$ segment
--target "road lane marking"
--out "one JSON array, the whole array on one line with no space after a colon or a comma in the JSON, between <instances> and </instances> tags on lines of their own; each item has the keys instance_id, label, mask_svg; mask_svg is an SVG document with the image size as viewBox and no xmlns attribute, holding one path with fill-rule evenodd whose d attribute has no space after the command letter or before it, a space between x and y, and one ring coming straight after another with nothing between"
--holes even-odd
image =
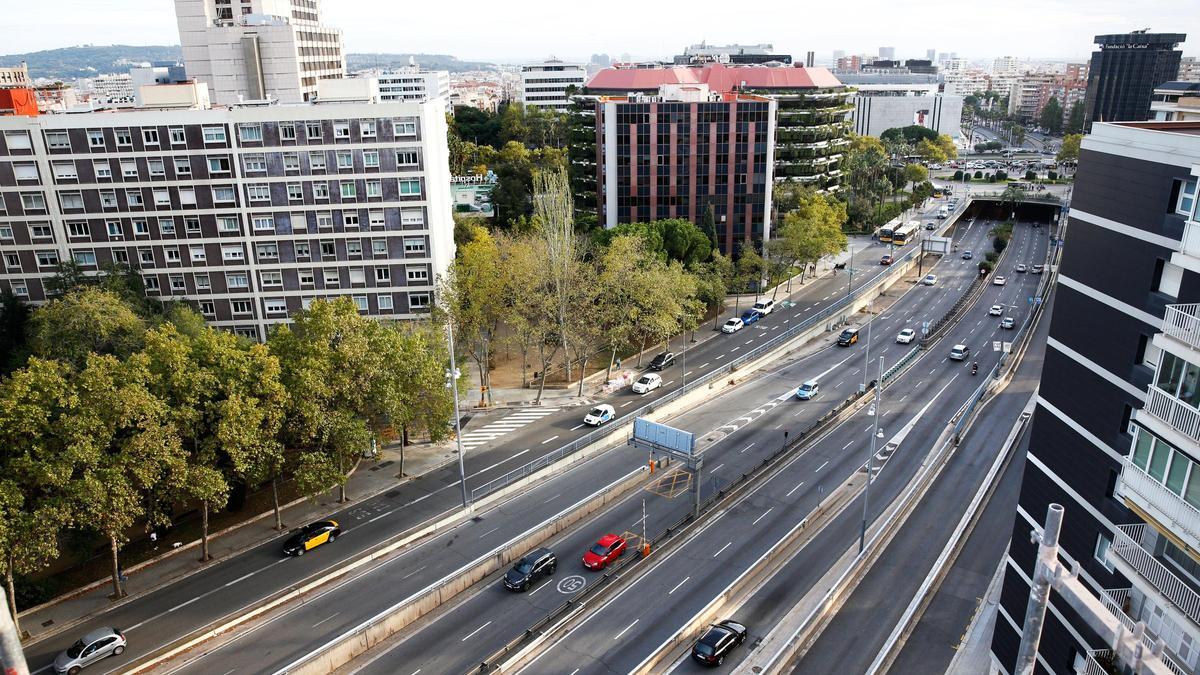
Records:
<instances>
[{"instance_id":1,"label":"road lane marking","mask_svg":"<svg viewBox=\"0 0 1200 675\"><path fill-rule=\"evenodd\" d=\"M724 466L724 463L722 463L712 469L710 469L710 474L714 473L722 467Z\"/></svg>"},{"instance_id":2,"label":"road lane marking","mask_svg":"<svg viewBox=\"0 0 1200 675\"><path fill-rule=\"evenodd\" d=\"M853 446L854 441L850 441L843 447L843 451L844 450L848 449L852 444Z\"/></svg>"},{"instance_id":3,"label":"road lane marking","mask_svg":"<svg viewBox=\"0 0 1200 675\"><path fill-rule=\"evenodd\" d=\"M736 347L729 351L734 352L738 351L740 349L740 345L739 347ZM720 358L722 357L717 357Z\"/></svg>"},{"instance_id":4,"label":"road lane marking","mask_svg":"<svg viewBox=\"0 0 1200 675\"><path fill-rule=\"evenodd\" d=\"M673 385L673 380L671 381L666 382L661 386L670 386L672 383Z\"/></svg>"},{"instance_id":5,"label":"road lane marking","mask_svg":"<svg viewBox=\"0 0 1200 675\"><path fill-rule=\"evenodd\" d=\"M312 625L312 628L315 628L320 625L338 616L342 612L338 612Z\"/></svg>"},{"instance_id":6,"label":"road lane marking","mask_svg":"<svg viewBox=\"0 0 1200 675\"><path fill-rule=\"evenodd\" d=\"M556 435L542 441L541 444L545 444L550 442L558 438L560 436Z\"/></svg>"},{"instance_id":7,"label":"road lane marking","mask_svg":"<svg viewBox=\"0 0 1200 675\"><path fill-rule=\"evenodd\" d=\"M789 323L791 319L788 319L783 322L784 324Z\"/></svg>"},{"instance_id":8,"label":"road lane marking","mask_svg":"<svg viewBox=\"0 0 1200 675\"><path fill-rule=\"evenodd\" d=\"M490 620L478 628L474 631L473 631L460 641L464 642L485 628L493 622Z\"/></svg>"},{"instance_id":9,"label":"road lane marking","mask_svg":"<svg viewBox=\"0 0 1200 675\"><path fill-rule=\"evenodd\" d=\"M829 462L829 460L826 460L821 466L817 468L813 473L818 472L824 468Z\"/></svg>"},{"instance_id":10,"label":"road lane marking","mask_svg":"<svg viewBox=\"0 0 1200 675\"><path fill-rule=\"evenodd\" d=\"M484 532L479 535L477 535L481 538L489 534L498 530L499 526L496 527L491 529Z\"/></svg>"},{"instance_id":11,"label":"road lane marking","mask_svg":"<svg viewBox=\"0 0 1200 675\"><path fill-rule=\"evenodd\" d=\"M779 424L773 429L777 430L781 429L783 425L781 424Z\"/></svg>"},{"instance_id":12,"label":"road lane marking","mask_svg":"<svg viewBox=\"0 0 1200 675\"><path fill-rule=\"evenodd\" d=\"M774 507L770 507L754 521L752 522L752 526L757 524L772 511Z\"/></svg>"},{"instance_id":13,"label":"road lane marking","mask_svg":"<svg viewBox=\"0 0 1200 675\"><path fill-rule=\"evenodd\" d=\"M725 357L725 354L721 354L715 358L715 360L719 360Z\"/></svg>"},{"instance_id":14,"label":"road lane marking","mask_svg":"<svg viewBox=\"0 0 1200 675\"><path fill-rule=\"evenodd\" d=\"M710 362L707 362L703 364L699 367L702 369L706 368L709 364L710 366Z\"/></svg>"},{"instance_id":15,"label":"road lane marking","mask_svg":"<svg viewBox=\"0 0 1200 675\"><path fill-rule=\"evenodd\" d=\"M747 450L754 446L757 442L752 442L744 448L739 452L739 454L743 453Z\"/></svg>"},{"instance_id":16,"label":"road lane marking","mask_svg":"<svg viewBox=\"0 0 1200 675\"><path fill-rule=\"evenodd\" d=\"M629 401L619 406L619 408L623 408L628 406L628 405L632 404L632 401Z\"/></svg>"},{"instance_id":17,"label":"road lane marking","mask_svg":"<svg viewBox=\"0 0 1200 675\"><path fill-rule=\"evenodd\" d=\"M724 550L730 546L732 542L728 542L728 543L716 552L712 557L715 558L719 556Z\"/></svg>"},{"instance_id":18,"label":"road lane marking","mask_svg":"<svg viewBox=\"0 0 1200 675\"><path fill-rule=\"evenodd\" d=\"M616 640L621 637L630 629L640 621L640 619L636 619L612 639Z\"/></svg>"},{"instance_id":19,"label":"road lane marking","mask_svg":"<svg viewBox=\"0 0 1200 675\"><path fill-rule=\"evenodd\" d=\"M547 499L542 502L543 504L552 501L560 496L561 496L562 493L558 493L553 496Z\"/></svg>"},{"instance_id":20,"label":"road lane marking","mask_svg":"<svg viewBox=\"0 0 1200 675\"><path fill-rule=\"evenodd\" d=\"M685 371L684 377L686 377L692 374L695 371L687 371L686 373Z\"/></svg>"},{"instance_id":21,"label":"road lane marking","mask_svg":"<svg viewBox=\"0 0 1200 675\"><path fill-rule=\"evenodd\" d=\"M668 596L669 595L673 594L675 590L677 590L685 583L690 579L690 575L681 581L673 588L668 592Z\"/></svg>"},{"instance_id":22,"label":"road lane marking","mask_svg":"<svg viewBox=\"0 0 1200 675\"><path fill-rule=\"evenodd\" d=\"M789 497L802 486L803 486L804 482L805 481L801 481L800 483L795 486L792 490L788 492L786 496Z\"/></svg>"},{"instance_id":23,"label":"road lane marking","mask_svg":"<svg viewBox=\"0 0 1200 675\"><path fill-rule=\"evenodd\" d=\"M418 573L427 567L424 565L415 570L401 577L401 581L402 580L406 579Z\"/></svg>"},{"instance_id":24,"label":"road lane marking","mask_svg":"<svg viewBox=\"0 0 1200 675\"><path fill-rule=\"evenodd\" d=\"M844 380L839 382L833 387L835 388L839 388L843 385L845 381Z\"/></svg>"},{"instance_id":25,"label":"road lane marking","mask_svg":"<svg viewBox=\"0 0 1200 675\"><path fill-rule=\"evenodd\" d=\"M570 431L574 431L579 429L583 427L585 425L581 423L570 429Z\"/></svg>"}]
</instances>

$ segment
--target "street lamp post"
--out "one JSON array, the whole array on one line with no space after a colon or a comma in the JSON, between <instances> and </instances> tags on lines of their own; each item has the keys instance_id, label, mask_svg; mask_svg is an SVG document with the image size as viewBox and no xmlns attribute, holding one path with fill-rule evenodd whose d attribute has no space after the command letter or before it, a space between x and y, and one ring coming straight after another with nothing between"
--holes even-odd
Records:
<instances>
[{"instance_id":1,"label":"street lamp post","mask_svg":"<svg viewBox=\"0 0 1200 675\"><path fill-rule=\"evenodd\" d=\"M458 393L456 383L461 374L456 365L452 322L448 319L447 324L448 342L450 361L450 367L446 372L446 387L450 389L453 398L457 449L462 501L464 510L468 507L469 501L465 479L464 452L462 442L461 419Z\"/></svg>"},{"instance_id":2,"label":"street lamp post","mask_svg":"<svg viewBox=\"0 0 1200 675\"><path fill-rule=\"evenodd\" d=\"M863 382L861 391L865 392L867 380L867 373L869 369L869 357L872 338L872 328L873 320L870 319L873 308L873 299L868 300L867 311L869 318L867 325L867 337L866 346L864 354Z\"/></svg>"},{"instance_id":3,"label":"street lamp post","mask_svg":"<svg viewBox=\"0 0 1200 675\"><path fill-rule=\"evenodd\" d=\"M851 242L848 246L850 255L848 267L848 276L849 274L847 293L847 297L849 297L852 291L852 283L854 270L853 255L853 243Z\"/></svg>"},{"instance_id":4,"label":"street lamp post","mask_svg":"<svg viewBox=\"0 0 1200 675\"><path fill-rule=\"evenodd\" d=\"M869 493L872 480L871 471L871 463L876 451L876 438L882 438L883 433L879 428L879 418L882 412L880 407L884 358L879 357L879 377L876 382L874 402L869 412L874 418L869 454L866 461L866 480L862 520L860 532L859 553L861 554L865 546L865 534L867 527L867 521L869 502Z\"/></svg>"}]
</instances>

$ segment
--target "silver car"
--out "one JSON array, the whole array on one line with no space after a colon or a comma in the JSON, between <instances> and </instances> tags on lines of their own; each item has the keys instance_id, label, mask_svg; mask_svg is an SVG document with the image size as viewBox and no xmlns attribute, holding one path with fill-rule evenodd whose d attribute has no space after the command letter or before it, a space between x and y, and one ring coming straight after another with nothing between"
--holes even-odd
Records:
<instances>
[{"instance_id":1,"label":"silver car","mask_svg":"<svg viewBox=\"0 0 1200 675\"><path fill-rule=\"evenodd\" d=\"M106 627L91 631L78 640L69 648L57 656L53 664L56 672L71 675L78 673L81 669L109 656L114 656L122 654L126 647L126 639L120 630L110 627Z\"/></svg>"}]
</instances>

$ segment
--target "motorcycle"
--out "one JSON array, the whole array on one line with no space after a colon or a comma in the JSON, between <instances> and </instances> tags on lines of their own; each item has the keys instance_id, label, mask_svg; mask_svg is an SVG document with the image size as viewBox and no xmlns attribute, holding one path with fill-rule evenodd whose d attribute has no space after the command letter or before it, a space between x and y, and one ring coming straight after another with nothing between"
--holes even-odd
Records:
<instances>
[{"instance_id":1,"label":"motorcycle","mask_svg":"<svg viewBox=\"0 0 1200 675\"><path fill-rule=\"evenodd\" d=\"M978 363L973 363L971 373L973 376L977 374L978 370Z\"/></svg>"}]
</instances>

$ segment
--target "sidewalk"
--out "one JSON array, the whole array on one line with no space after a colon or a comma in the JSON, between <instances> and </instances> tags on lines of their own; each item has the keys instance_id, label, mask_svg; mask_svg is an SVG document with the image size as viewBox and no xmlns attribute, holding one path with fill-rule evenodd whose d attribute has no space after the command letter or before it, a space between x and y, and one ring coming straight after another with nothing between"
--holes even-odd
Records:
<instances>
[{"instance_id":1,"label":"sidewalk","mask_svg":"<svg viewBox=\"0 0 1200 675\"><path fill-rule=\"evenodd\" d=\"M98 613L132 601L217 563L283 535L275 529L272 510L209 536L210 562L199 563L199 541L184 542L174 541L168 536L160 540L162 555L124 570L128 596L117 601L110 600L111 580L107 578L19 614L23 643L27 646L51 635L86 622ZM404 451L404 477L400 477L400 453L398 444L383 448L378 459L362 461L347 483L348 503L337 503L339 491L335 489L315 499L301 498L281 507L281 513L285 528L289 529L327 517L332 512L393 488L401 483L441 466L455 458L454 443L453 439L435 445L409 445Z\"/></svg>"},{"instance_id":2,"label":"sidewalk","mask_svg":"<svg viewBox=\"0 0 1200 675\"><path fill-rule=\"evenodd\" d=\"M982 600L974 618L965 633L963 641L946 671L946 675L977 675L997 672L993 666L991 654L991 640L996 620L1001 588L1006 562L1002 558L990 583L986 595Z\"/></svg>"}]
</instances>

